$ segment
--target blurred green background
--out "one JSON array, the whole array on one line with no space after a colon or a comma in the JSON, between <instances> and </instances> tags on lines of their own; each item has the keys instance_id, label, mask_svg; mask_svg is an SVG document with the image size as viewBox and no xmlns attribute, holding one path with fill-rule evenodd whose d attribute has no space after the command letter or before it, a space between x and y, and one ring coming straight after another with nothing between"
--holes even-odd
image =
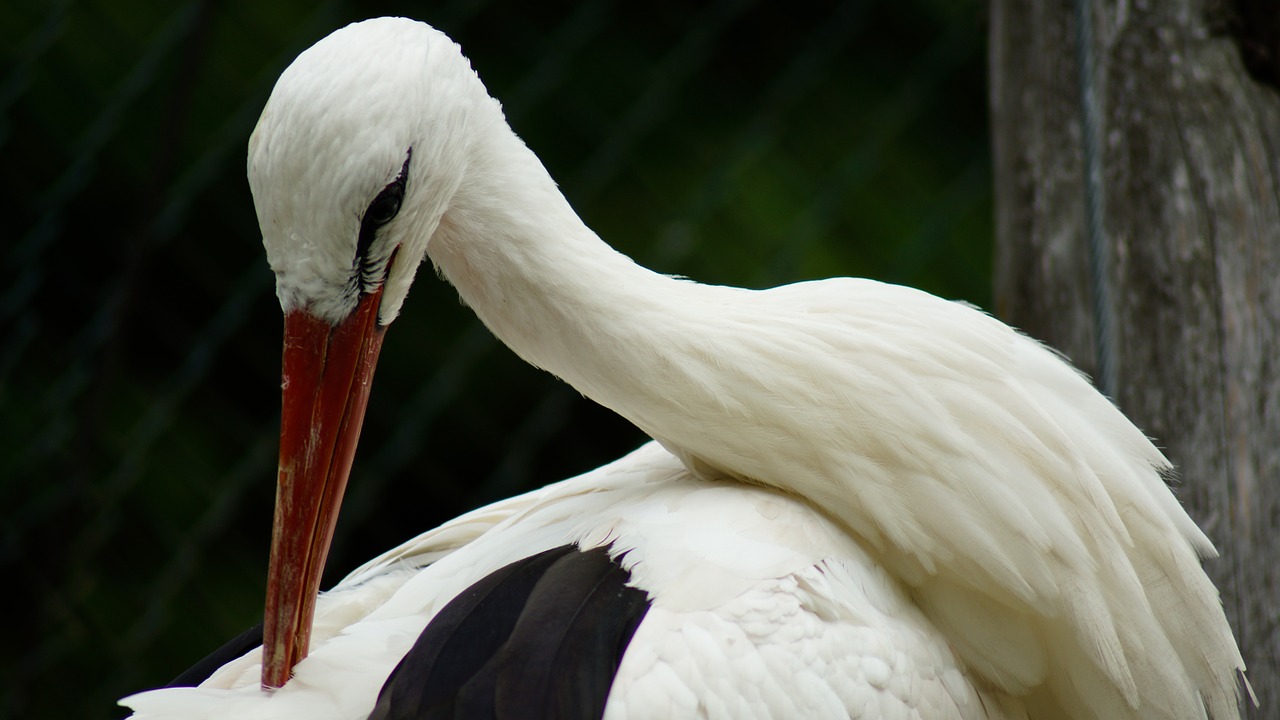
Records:
<instances>
[{"instance_id":1,"label":"blurred green background","mask_svg":"<svg viewBox=\"0 0 1280 720\"><path fill-rule=\"evenodd\" d=\"M863 275L988 305L992 227L986 107L984 10L979 0L938 0L777 3L725 0L702 3L539 2L205 2L20 0L0 4L0 208L0 504L3 514L2 570L19 596L0 658L0 712L10 717L114 718L118 696L163 684L227 638L260 620L274 484L281 324L243 171L246 140L276 76L297 53L338 26L372 15L401 14L428 21L458 40L516 129L543 160L579 212L606 240L650 267L707 282L759 287L830 275ZM638 431L514 358L457 302L454 290L425 272L388 337L325 583L332 584L365 559L469 508L592 468L640 444Z\"/></svg>"}]
</instances>

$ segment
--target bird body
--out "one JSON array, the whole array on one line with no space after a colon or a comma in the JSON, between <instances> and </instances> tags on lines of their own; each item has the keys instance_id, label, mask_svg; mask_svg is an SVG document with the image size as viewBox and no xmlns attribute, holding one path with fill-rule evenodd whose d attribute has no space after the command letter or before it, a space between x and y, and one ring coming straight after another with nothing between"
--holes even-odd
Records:
<instances>
[{"instance_id":1,"label":"bird body","mask_svg":"<svg viewBox=\"0 0 1280 720\"><path fill-rule=\"evenodd\" d=\"M982 718L980 693L960 670L955 656L911 601L904 587L880 568L848 533L800 498L773 490L698 479L661 447L652 442L624 458L579 477L473 511L368 562L319 599L311 651L288 684L268 696L257 687L262 653L257 649L221 668L199 688L167 688L126 699L142 718L364 718L388 674L443 604L493 571L520 558L568 543L609 549L654 598L615 679L606 718L729 717Z\"/></svg>"},{"instance_id":2,"label":"bird body","mask_svg":"<svg viewBox=\"0 0 1280 720\"><path fill-rule=\"evenodd\" d=\"M1215 551L1164 483L1170 465L1152 443L1060 356L974 308L899 286L843 277L757 291L705 285L648 271L612 249L580 221L534 154L518 139L453 42L425 25L383 18L344 28L306 52L282 75L250 144L250 181L286 320L342 330L359 315L374 339L395 318L419 263L427 257L496 336L522 357L626 418L658 441L608 467L465 516L374 561L320 600L313 632L316 649L272 697L257 691L252 653L209 678L243 702L282 705L285 698L334 691L343 671L361 676L336 717L357 717L372 706L379 683L442 604L506 564L558 546L605 547L651 600L612 682L606 717L982 717L1229 718L1237 715L1237 676L1244 668L1214 588L1199 565ZM204 691L158 690L156 704ZM141 710L155 707L149 694L130 699ZM282 448L281 483L294 472Z\"/></svg>"}]
</instances>

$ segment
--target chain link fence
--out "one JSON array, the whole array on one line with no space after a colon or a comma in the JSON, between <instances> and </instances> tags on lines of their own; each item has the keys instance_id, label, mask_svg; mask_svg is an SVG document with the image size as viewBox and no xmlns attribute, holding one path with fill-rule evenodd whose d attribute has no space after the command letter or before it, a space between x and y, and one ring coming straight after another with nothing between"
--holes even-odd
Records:
<instances>
[{"instance_id":1,"label":"chain link fence","mask_svg":"<svg viewBox=\"0 0 1280 720\"><path fill-rule=\"evenodd\" d=\"M991 232L982 5L941 0L788 3L724 0L695 4L452 2L448 3L21 1L0 6L0 133L3 222L0 252L0 493L4 522L0 561L18 596L0 665L0 707L9 717L117 717L117 697L166 682L220 643L260 619L274 488L281 322L243 173L246 140L276 76L298 52L336 27L370 15L401 14L429 21L459 41L518 132L541 157L583 218L614 246L654 269L710 282L757 287L838 274L875 277L987 304ZM467 509L589 469L643 442L637 430L513 357L457 301L453 290L424 272L387 340L325 585L365 559Z\"/></svg>"}]
</instances>

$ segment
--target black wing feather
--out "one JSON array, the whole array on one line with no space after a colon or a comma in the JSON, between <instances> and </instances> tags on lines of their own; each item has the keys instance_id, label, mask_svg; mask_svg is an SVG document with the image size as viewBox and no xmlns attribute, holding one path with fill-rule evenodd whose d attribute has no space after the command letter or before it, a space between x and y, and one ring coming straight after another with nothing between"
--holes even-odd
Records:
<instances>
[{"instance_id":1,"label":"black wing feather","mask_svg":"<svg viewBox=\"0 0 1280 720\"><path fill-rule=\"evenodd\" d=\"M371 720L419 720L441 718L601 718L611 684L625 649L649 606L646 592L626 585L631 577L601 547L585 551L568 544L518 561L491 574L455 598L435 617L383 686Z\"/></svg>"},{"instance_id":2,"label":"black wing feather","mask_svg":"<svg viewBox=\"0 0 1280 720\"><path fill-rule=\"evenodd\" d=\"M630 575L610 558L604 547L561 558L550 568L530 598L500 658L502 668L495 691L498 714L509 717L518 715L521 708L541 707L545 717L599 717L626 646L648 608L647 594L626 585Z\"/></svg>"}]
</instances>

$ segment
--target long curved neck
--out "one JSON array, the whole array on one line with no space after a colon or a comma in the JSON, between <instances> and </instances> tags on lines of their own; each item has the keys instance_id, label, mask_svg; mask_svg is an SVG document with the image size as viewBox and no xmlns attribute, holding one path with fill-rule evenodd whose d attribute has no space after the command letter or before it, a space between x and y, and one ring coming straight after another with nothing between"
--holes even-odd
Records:
<instances>
[{"instance_id":1,"label":"long curved neck","mask_svg":"<svg viewBox=\"0 0 1280 720\"><path fill-rule=\"evenodd\" d=\"M650 342L636 317L655 319L679 307L679 297L700 287L649 271L604 243L576 215L533 152L501 122L476 144L468 172L428 246L428 256L490 330L527 362L558 375L585 394L619 411L614 402L625 372L615 364L633 358L636 348Z\"/></svg>"}]
</instances>

